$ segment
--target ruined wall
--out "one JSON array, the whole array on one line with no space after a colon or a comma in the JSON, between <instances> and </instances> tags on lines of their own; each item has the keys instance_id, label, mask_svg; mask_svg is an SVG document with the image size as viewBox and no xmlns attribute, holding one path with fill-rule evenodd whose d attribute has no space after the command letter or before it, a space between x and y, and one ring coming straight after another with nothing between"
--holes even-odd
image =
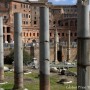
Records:
<instances>
[{"instance_id":1,"label":"ruined wall","mask_svg":"<svg viewBox=\"0 0 90 90\"><path fill-rule=\"evenodd\" d=\"M71 61L75 60L77 58L77 48L71 48L70 51L71 53L70 59ZM34 50L34 51L32 51L33 49L32 50L30 48L26 48L26 51L28 51L28 53L31 53L34 52L35 58L37 58L39 60L39 48L37 47ZM50 59L51 61L54 61L54 48L53 47L50 48ZM63 60L67 60L67 48L63 48L62 53L63 53ZM31 50L31 51L30 51Z\"/></svg>"},{"instance_id":2,"label":"ruined wall","mask_svg":"<svg viewBox=\"0 0 90 90\"><path fill-rule=\"evenodd\" d=\"M39 59L39 48L37 47L35 47L34 52L32 48L31 50L29 46L28 48L25 48L25 49L30 55L34 53L35 57L35 59L36 57L38 61ZM76 59L77 59L77 48L71 48L70 50L71 54L70 59L72 61ZM54 48L52 46L50 49L50 60L53 61L54 61ZM67 48L63 48L63 53L62 51L63 55L63 60L67 60ZM5 49L4 52L4 56L8 55L10 53L10 49Z\"/></svg>"}]
</instances>

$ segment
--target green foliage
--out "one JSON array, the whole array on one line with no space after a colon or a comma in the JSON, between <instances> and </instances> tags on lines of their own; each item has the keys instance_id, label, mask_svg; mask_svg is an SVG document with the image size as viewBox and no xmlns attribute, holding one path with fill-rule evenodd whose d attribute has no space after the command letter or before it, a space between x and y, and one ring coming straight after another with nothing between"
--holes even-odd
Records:
<instances>
[{"instance_id":1,"label":"green foliage","mask_svg":"<svg viewBox=\"0 0 90 90\"><path fill-rule=\"evenodd\" d=\"M14 50L11 50L10 54L4 58L4 63L7 64L12 64L12 63L14 60ZM26 65L31 62L31 57L29 53L24 50L23 51L23 64Z\"/></svg>"},{"instance_id":2,"label":"green foliage","mask_svg":"<svg viewBox=\"0 0 90 90\"><path fill-rule=\"evenodd\" d=\"M32 57L31 57L29 53L24 50L23 51L23 62L25 65L31 62Z\"/></svg>"},{"instance_id":3,"label":"green foliage","mask_svg":"<svg viewBox=\"0 0 90 90\"><path fill-rule=\"evenodd\" d=\"M12 64L12 63L14 60L14 52L15 51L11 50L10 54L5 57L4 59L4 63L7 64Z\"/></svg>"}]
</instances>

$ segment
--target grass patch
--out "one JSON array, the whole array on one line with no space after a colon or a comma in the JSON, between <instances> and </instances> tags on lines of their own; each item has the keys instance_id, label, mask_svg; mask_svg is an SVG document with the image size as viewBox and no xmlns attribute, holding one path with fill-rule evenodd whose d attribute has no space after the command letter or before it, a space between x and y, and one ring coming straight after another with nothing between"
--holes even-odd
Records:
<instances>
[{"instance_id":1,"label":"grass patch","mask_svg":"<svg viewBox=\"0 0 90 90\"><path fill-rule=\"evenodd\" d=\"M38 72L33 72L33 73L26 75L24 75L24 87L28 89L29 90L39 90L39 78L38 74L39 76ZM57 74L51 74L50 77L50 83L51 85L50 86L51 90L67 90L67 87L71 86L76 87L76 82L73 82L75 83L68 85L70 84L66 85L59 84L57 83L59 79L60 81L61 76ZM14 76L13 72L5 72L5 80L9 82L8 83L4 85L0 85L0 88L4 88L4 90L11 90L13 88L14 84L12 83L14 83L13 76ZM76 88L73 89L73 88L70 89L69 87L69 90L76 90Z\"/></svg>"},{"instance_id":2,"label":"grass patch","mask_svg":"<svg viewBox=\"0 0 90 90\"><path fill-rule=\"evenodd\" d=\"M77 72L77 68L69 68L68 70L72 72Z\"/></svg>"},{"instance_id":3,"label":"grass patch","mask_svg":"<svg viewBox=\"0 0 90 90\"><path fill-rule=\"evenodd\" d=\"M13 84L7 84L3 85L0 85L0 88L4 88L4 90L11 90L13 88Z\"/></svg>"}]
</instances>

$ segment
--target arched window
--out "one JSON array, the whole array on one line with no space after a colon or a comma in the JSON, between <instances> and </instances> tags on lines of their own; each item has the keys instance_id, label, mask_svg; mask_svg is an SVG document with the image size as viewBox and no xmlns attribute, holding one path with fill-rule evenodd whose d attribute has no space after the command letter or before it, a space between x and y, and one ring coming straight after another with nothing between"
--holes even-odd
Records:
<instances>
[{"instance_id":1,"label":"arched window","mask_svg":"<svg viewBox=\"0 0 90 90\"><path fill-rule=\"evenodd\" d=\"M71 34L70 32L70 36L73 36L72 32Z\"/></svg>"},{"instance_id":2,"label":"arched window","mask_svg":"<svg viewBox=\"0 0 90 90\"><path fill-rule=\"evenodd\" d=\"M74 24L74 22L72 21L70 21L70 26L73 26Z\"/></svg>"},{"instance_id":3,"label":"arched window","mask_svg":"<svg viewBox=\"0 0 90 90\"><path fill-rule=\"evenodd\" d=\"M77 20L75 20L75 26L77 26Z\"/></svg>"},{"instance_id":4,"label":"arched window","mask_svg":"<svg viewBox=\"0 0 90 90\"><path fill-rule=\"evenodd\" d=\"M30 35L31 37L31 32Z\"/></svg>"},{"instance_id":5,"label":"arched window","mask_svg":"<svg viewBox=\"0 0 90 90\"><path fill-rule=\"evenodd\" d=\"M59 26L63 26L63 22L60 20L58 20L58 24Z\"/></svg>"},{"instance_id":6,"label":"arched window","mask_svg":"<svg viewBox=\"0 0 90 90\"><path fill-rule=\"evenodd\" d=\"M65 22L65 26L68 26L68 22Z\"/></svg>"},{"instance_id":7,"label":"arched window","mask_svg":"<svg viewBox=\"0 0 90 90\"><path fill-rule=\"evenodd\" d=\"M39 33L37 33L37 36L39 36Z\"/></svg>"},{"instance_id":8,"label":"arched window","mask_svg":"<svg viewBox=\"0 0 90 90\"><path fill-rule=\"evenodd\" d=\"M58 24L60 27L60 20L58 20Z\"/></svg>"},{"instance_id":9,"label":"arched window","mask_svg":"<svg viewBox=\"0 0 90 90\"><path fill-rule=\"evenodd\" d=\"M53 24L56 24L56 21L53 21Z\"/></svg>"}]
</instances>

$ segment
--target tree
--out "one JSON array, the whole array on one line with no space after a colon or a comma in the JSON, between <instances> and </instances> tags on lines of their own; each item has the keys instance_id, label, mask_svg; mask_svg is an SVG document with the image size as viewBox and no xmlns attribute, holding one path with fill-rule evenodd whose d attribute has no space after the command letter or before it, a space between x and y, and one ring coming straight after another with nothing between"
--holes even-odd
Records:
<instances>
[{"instance_id":1,"label":"tree","mask_svg":"<svg viewBox=\"0 0 90 90\"><path fill-rule=\"evenodd\" d=\"M29 53L25 51L25 48L23 51L23 64L26 65L31 62L32 56L31 57ZM5 57L4 59L4 63L7 64L12 64L12 63L14 60L14 50L11 50L10 54Z\"/></svg>"}]
</instances>

